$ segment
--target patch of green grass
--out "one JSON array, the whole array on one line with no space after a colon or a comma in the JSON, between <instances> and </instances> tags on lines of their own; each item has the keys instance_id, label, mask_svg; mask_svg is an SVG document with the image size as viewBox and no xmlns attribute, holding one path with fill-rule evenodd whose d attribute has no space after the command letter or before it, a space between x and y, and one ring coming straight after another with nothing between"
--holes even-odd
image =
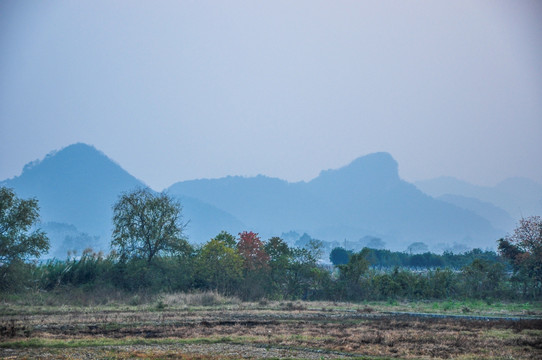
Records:
<instances>
[{"instance_id":1,"label":"patch of green grass","mask_svg":"<svg viewBox=\"0 0 542 360\"><path fill-rule=\"evenodd\" d=\"M371 356L354 356L352 357L348 357L348 359L355 360L397 360L398 358L385 357ZM280 357L282 358L265 358L268 360L305 360L302 358L286 358ZM325 357L321 357L322 360Z\"/></svg>"},{"instance_id":2,"label":"patch of green grass","mask_svg":"<svg viewBox=\"0 0 542 360\"><path fill-rule=\"evenodd\" d=\"M538 338L542 339L542 330L528 329L524 330L523 329L523 334L529 336L538 337Z\"/></svg>"},{"instance_id":3,"label":"patch of green grass","mask_svg":"<svg viewBox=\"0 0 542 360\"><path fill-rule=\"evenodd\" d=\"M511 329L489 329L485 331L484 332L482 336L488 338L494 338L503 340L507 340L515 338L517 338L519 335Z\"/></svg>"},{"instance_id":4,"label":"patch of green grass","mask_svg":"<svg viewBox=\"0 0 542 360\"><path fill-rule=\"evenodd\" d=\"M496 302L481 300L445 300L441 301L424 301L400 302L396 304L392 304L385 302L374 302L369 304L377 311L384 312L409 312L432 313L455 314L463 314L495 316L509 316L542 315L542 302L524 302L510 303Z\"/></svg>"},{"instance_id":5,"label":"patch of green grass","mask_svg":"<svg viewBox=\"0 0 542 360\"><path fill-rule=\"evenodd\" d=\"M97 305L49 304L37 302L33 304L19 302L16 295L4 297L0 303L0 315L51 315L83 312L88 313L148 312L179 311L185 311L240 310L277 311L287 311L286 302L280 302L270 301L264 306L257 302L253 303L248 302L238 303L234 301L217 304L212 302L208 305L201 305L194 296L186 299L178 294L174 294L169 297L163 296L156 301L138 303L128 301L124 303L117 302ZM305 311L350 311L360 311L365 308L375 312L412 312L453 314L517 316L534 315L542 316L542 302L506 302L478 300L403 301L392 300L388 301L366 301L357 303L335 302L296 302L295 304ZM131 296L137 298L137 293Z\"/></svg>"},{"instance_id":6,"label":"patch of green grass","mask_svg":"<svg viewBox=\"0 0 542 360\"><path fill-rule=\"evenodd\" d=\"M155 339L135 338L112 339L110 338L96 338L74 339L64 340L66 339L55 339L33 338L29 339L0 342L0 348L68 348L89 347L112 346L150 345L185 344L214 344L219 343L242 344L251 343L264 339L259 337L239 336L221 336L219 337L193 338L182 339L168 338Z\"/></svg>"},{"instance_id":7,"label":"patch of green grass","mask_svg":"<svg viewBox=\"0 0 542 360\"><path fill-rule=\"evenodd\" d=\"M314 336L298 334L294 334L296 335L290 335L286 336L282 335L274 336L270 339L277 341L275 340L292 340L296 341L305 342L318 341L335 340L336 338L329 336Z\"/></svg>"}]
</instances>

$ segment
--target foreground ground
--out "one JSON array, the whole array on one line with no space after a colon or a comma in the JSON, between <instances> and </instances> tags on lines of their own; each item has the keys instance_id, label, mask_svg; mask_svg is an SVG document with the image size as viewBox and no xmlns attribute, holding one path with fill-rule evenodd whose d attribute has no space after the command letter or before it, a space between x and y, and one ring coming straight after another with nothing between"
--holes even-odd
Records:
<instances>
[{"instance_id":1,"label":"foreground ground","mask_svg":"<svg viewBox=\"0 0 542 360\"><path fill-rule=\"evenodd\" d=\"M139 359L143 358L178 359L298 358L303 359L367 358L433 359L542 359L542 313L535 304L529 307L513 306L471 307L447 303L415 304L367 304L276 302L214 304L210 306L191 306L165 298L156 303L138 306L31 306L4 304L0 306L0 358L81 359ZM437 316L427 316L428 312L441 314Z\"/></svg>"}]
</instances>

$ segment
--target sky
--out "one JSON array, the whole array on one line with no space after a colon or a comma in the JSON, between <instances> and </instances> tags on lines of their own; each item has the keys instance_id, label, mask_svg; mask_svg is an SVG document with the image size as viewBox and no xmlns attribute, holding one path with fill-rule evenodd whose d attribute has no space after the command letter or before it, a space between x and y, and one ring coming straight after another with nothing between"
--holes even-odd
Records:
<instances>
[{"instance_id":1,"label":"sky","mask_svg":"<svg viewBox=\"0 0 542 360\"><path fill-rule=\"evenodd\" d=\"M400 176L408 182L448 175L480 185L493 185L509 177L520 176L542 182L542 1L520 1L279 1L33 1L3 0L0 4L0 180L20 175L24 164L76 142L93 145L154 189L159 191L178 181L232 175L251 176L261 174L291 181L311 180L323 170L342 167L360 156L386 150L398 161Z\"/></svg>"}]
</instances>

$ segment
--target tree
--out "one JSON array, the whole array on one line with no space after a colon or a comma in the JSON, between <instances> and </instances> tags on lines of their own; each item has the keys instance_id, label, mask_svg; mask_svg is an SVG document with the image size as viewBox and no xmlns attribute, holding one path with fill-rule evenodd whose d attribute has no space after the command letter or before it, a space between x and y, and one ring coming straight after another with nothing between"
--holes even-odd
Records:
<instances>
[{"instance_id":1,"label":"tree","mask_svg":"<svg viewBox=\"0 0 542 360\"><path fill-rule=\"evenodd\" d=\"M414 242L407 247L407 252L412 255L413 254L419 254L428 252L428 247L425 243L421 242Z\"/></svg>"},{"instance_id":2,"label":"tree","mask_svg":"<svg viewBox=\"0 0 542 360\"><path fill-rule=\"evenodd\" d=\"M347 264L339 266L340 272L341 277L347 280L351 285L358 284L361 276L365 274L369 268L369 262L367 258L370 251L371 250L367 248L363 248L359 253L352 254Z\"/></svg>"},{"instance_id":3,"label":"tree","mask_svg":"<svg viewBox=\"0 0 542 360\"><path fill-rule=\"evenodd\" d=\"M231 234L225 231L221 231L214 239L215 240L221 241L224 245L231 248L235 248L237 243L236 238Z\"/></svg>"},{"instance_id":4,"label":"tree","mask_svg":"<svg viewBox=\"0 0 542 360\"><path fill-rule=\"evenodd\" d=\"M264 249L268 255L270 259L270 263L279 263L283 261L288 259L291 255L291 251L288 245L284 240L279 237L271 237L264 245Z\"/></svg>"},{"instance_id":5,"label":"tree","mask_svg":"<svg viewBox=\"0 0 542 360\"><path fill-rule=\"evenodd\" d=\"M31 231L32 227L38 223L39 219L39 208L37 199L32 199L24 200L17 197L13 190L5 187L0 187L0 260L2 268L17 260L25 260L32 257L38 257L49 249L49 241L45 233L39 229Z\"/></svg>"},{"instance_id":6,"label":"tree","mask_svg":"<svg viewBox=\"0 0 542 360\"><path fill-rule=\"evenodd\" d=\"M269 256L265 251L264 245L260 239L257 233L251 232L253 231L247 232L246 231L239 234L239 239L237 244L237 248L239 253L244 260L244 265L247 270L252 271L258 269L265 268L268 266Z\"/></svg>"},{"instance_id":7,"label":"tree","mask_svg":"<svg viewBox=\"0 0 542 360\"><path fill-rule=\"evenodd\" d=\"M498 248L502 256L511 260L514 267L515 275L518 280L522 280L524 287L524 296L530 291L532 296L539 296L542 292L542 218L539 216L533 216L521 219L513 234L509 235L503 239L500 238Z\"/></svg>"},{"instance_id":8,"label":"tree","mask_svg":"<svg viewBox=\"0 0 542 360\"><path fill-rule=\"evenodd\" d=\"M286 242L279 237L271 237L264 245L264 249L269 256L270 276L270 293L278 295L279 299L287 294L288 274L293 255L291 250Z\"/></svg>"},{"instance_id":9,"label":"tree","mask_svg":"<svg viewBox=\"0 0 542 360\"><path fill-rule=\"evenodd\" d=\"M465 284L465 293L472 297L486 298L491 297L499 298L502 285L502 281L505 277L505 270L503 264L496 262L490 262L484 259L475 259L471 264L462 268L462 273Z\"/></svg>"},{"instance_id":10,"label":"tree","mask_svg":"<svg viewBox=\"0 0 542 360\"><path fill-rule=\"evenodd\" d=\"M303 233L303 235L295 242L295 246L299 247L300 248L306 248L311 242L315 241L319 241L321 240L314 239L308 234L307 233Z\"/></svg>"},{"instance_id":11,"label":"tree","mask_svg":"<svg viewBox=\"0 0 542 360\"><path fill-rule=\"evenodd\" d=\"M243 259L244 274L244 280L239 289L242 299L257 299L265 296L270 289L265 285L269 283L269 256L266 252L263 243L257 233L244 231L246 232L239 233L239 239L237 245L237 250L239 254Z\"/></svg>"},{"instance_id":12,"label":"tree","mask_svg":"<svg viewBox=\"0 0 542 360\"><path fill-rule=\"evenodd\" d=\"M307 247L291 249L292 257L288 268L286 292L290 297L299 298L306 300L312 298L313 295L321 291L330 278L328 271L319 267L318 262L321 252L320 246L322 242L316 241L311 241Z\"/></svg>"},{"instance_id":13,"label":"tree","mask_svg":"<svg viewBox=\"0 0 542 360\"><path fill-rule=\"evenodd\" d=\"M150 263L154 257L164 254L181 254L190 252L191 248L184 235L186 224L182 222L182 208L179 202L164 193L156 194L147 188L142 188L123 194L113 208L114 212L113 222L114 222L113 238L110 245L119 255L121 259L136 258L141 258Z\"/></svg>"},{"instance_id":14,"label":"tree","mask_svg":"<svg viewBox=\"0 0 542 360\"><path fill-rule=\"evenodd\" d=\"M353 253L341 247L335 247L331 252L329 257L332 264L336 266L337 265L343 265L348 263L350 256Z\"/></svg>"},{"instance_id":15,"label":"tree","mask_svg":"<svg viewBox=\"0 0 542 360\"><path fill-rule=\"evenodd\" d=\"M12 287L21 283L19 275L24 274L20 269L25 267L24 261L34 257L39 257L42 253L46 253L49 248L49 241L45 233L38 229L31 231L35 227L39 220L39 208L37 199L31 199L25 200L18 198L12 189L4 187L0 187L0 288L5 288Z\"/></svg>"},{"instance_id":16,"label":"tree","mask_svg":"<svg viewBox=\"0 0 542 360\"><path fill-rule=\"evenodd\" d=\"M361 278L366 273L369 268L369 262L367 258L370 252L369 248L363 248L360 252L352 254L347 264L342 265L338 265L339 271L339 290L341 291L342 295L350 299L355 298L361 295Z\"/></svg>"},{"instance_id":17,"label":"tree","mask_svg":"<svg viewBox=\"0 0 542 360\"><path fill-rule=\"evenodd\" d=\"M239 254L232 248L228 246L223 242L216 239L212 239L203 246L196 258L196 273L204 287L215 290L222 293L230 293L237 288L242 278L242 268L243 260Z\"/></svg>"}]
</instances>

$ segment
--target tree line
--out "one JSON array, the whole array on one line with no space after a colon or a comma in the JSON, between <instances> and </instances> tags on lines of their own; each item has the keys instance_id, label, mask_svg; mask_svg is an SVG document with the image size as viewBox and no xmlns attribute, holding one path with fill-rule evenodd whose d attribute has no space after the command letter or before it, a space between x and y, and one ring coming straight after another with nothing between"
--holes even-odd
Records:
<instances>
[{"instance_id":1,"label":"tree line","mask_svg":"<svg viewBox=\"0 0 542 360\"><path fill-rule=\"evenodd\" d=\"M414 270L426 269L447 268L454 270L459 270L473 262L476 259L482 259L492 263L496 262L500 262L506 265L507 270L511 270L511 265L502 257L496 252L487 250L485 251L477 248L461 253L456 254L447 250L442 254L432 253L428 251L421 254L411 254L404 252L394 251L383 249L376 249L370 248L367 257L371 267L380 270L388 270L396 267ZM340 265L348 263L349 259L355 252L351 250L347 250L341 247L335 247L330 254L330 260L333 265Z\"/></svg>"},{"instance_id":2,"label":"tree line","mask_svg":"<svg viewBox=\"0 0 542 360\"><path fill-rule=\"evenodd\" d=\"M185 237L181 205L166 194L156 194L147 189L140 189L121 195L114 207L114 227L110 254L95 253L91 249L85 250L81 256L41 263L27 261L48 249L47 236L38 230L30 231L32 224L37 220L38 208L36 200L20 200L10 189L0 188L0 288L4 291L20 291L26 289L52 290L77 288L90 291L97 288L121 289L128 292L162 292L212 290L247 300L267 299L342 300L352 301L402 299L542 299L542 221L539 216L522 219L513 234L498 241L499 253L476 250L460 255L448 253L438 255L429 253L413 255L365 248L358 252L351 252L338 248L332 251L330 259L334 265L327 266L320 264L321 249L318 241L311 241L302 248L289 246L280 236L263 241L256 232L244 231L235 236L223 231L201 246L192 246Z\"/></svg>"}]
</instances>

